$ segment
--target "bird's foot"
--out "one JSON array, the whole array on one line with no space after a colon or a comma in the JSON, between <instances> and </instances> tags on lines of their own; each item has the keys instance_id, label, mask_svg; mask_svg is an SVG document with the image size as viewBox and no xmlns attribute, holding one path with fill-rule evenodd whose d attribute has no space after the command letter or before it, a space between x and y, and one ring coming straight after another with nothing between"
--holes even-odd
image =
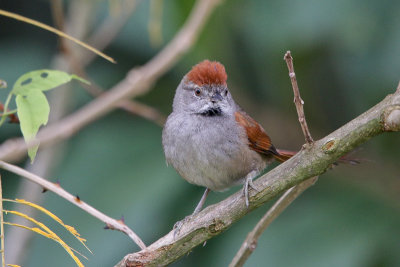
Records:
<instances>
[{"instance_id":1,"label":"bird's foot","mask_svg":"<svg viewBox=\"0 0 400 267\"><path fill-rule=\"evenodd\" d=\"M202 197L195 209L193 213L190 215L185 217L184 219L179 221L175 223L173 228L174 230L174 238L178 235L183 225L192 218L192 217L200 212L207 197L210 191L210 189L206 188L205 192L204 192Z\"/></svg>"},{"instance_id":2,"label":"bird's foot","mask_svg":"<svg viewBox=\"0 0 400 267\"><path fill-rule=\"evenodd\" d=\"M193 214L186 216L185 218L181 220L176 222L173 227L174 233L174 240L176 236L179 235L181 229L184 224L190 220L193 216Z\"/></svg>"},{"instance_id":3,"label":"bird's foot","mask_svg":"<svg viewBox=\"0 0 400 267\"><path fill-rule=\"evenodd\" d=\"M262 191L256 186L254 184L252 180L253 179L255 175L252 173L250 173L250 174L246 176L246 179L243 188L243 194L245 199L245 203L247 208L249 207L249 188L251 188L258 192Z\"/></svg>"}]
</instances>

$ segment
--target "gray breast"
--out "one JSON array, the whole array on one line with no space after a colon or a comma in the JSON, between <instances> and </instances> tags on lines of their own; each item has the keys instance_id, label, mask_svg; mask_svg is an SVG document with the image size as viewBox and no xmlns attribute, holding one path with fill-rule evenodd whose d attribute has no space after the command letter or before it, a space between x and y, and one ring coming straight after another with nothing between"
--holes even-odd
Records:
<instances>
[{"instance_id":1,"label":"gray breast","mask_svg":"<svg viewBox=\"0 0 400 267\"><path fill-rule=\"evenodd\" d=\"M220 191L226 189L235 184L242 182L246 175L253 170L260 172L266 165L265 160L256 152L249 149L247 145L247 138L243 129L239 128L233 117L231 118L224 116L204 117L200 115L185 114L185 115L172 113L168 118L167 122L163 131L163 145L166 158L168 163L172 165L184 179L191 183L209 188L215 191Z\"/></svg>"}]
</instances>

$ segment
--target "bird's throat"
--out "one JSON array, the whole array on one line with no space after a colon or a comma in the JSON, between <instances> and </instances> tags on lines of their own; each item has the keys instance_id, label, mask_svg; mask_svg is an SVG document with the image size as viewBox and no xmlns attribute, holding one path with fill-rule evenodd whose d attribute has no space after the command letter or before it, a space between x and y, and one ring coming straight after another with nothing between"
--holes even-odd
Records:
<instances>
[{"instance_id":1,"label":"bird's throat","mask_svg":"<svg viewBox=\"0 0 400 267\"><path fill-rule=\"evenodd\" d=\"M210 117L214 116L218 116L222 115L222 111L220 107L212 107L214 108L210 108L206 110L201 113L200 114L200 115Z\"/></svg>"}]
</instances>

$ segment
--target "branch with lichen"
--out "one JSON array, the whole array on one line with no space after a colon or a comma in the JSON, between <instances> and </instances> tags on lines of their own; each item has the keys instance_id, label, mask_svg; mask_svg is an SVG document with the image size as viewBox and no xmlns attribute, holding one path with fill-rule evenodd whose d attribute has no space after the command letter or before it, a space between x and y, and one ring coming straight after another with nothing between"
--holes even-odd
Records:
<instances>
[{"instance_id":1,"label":"branch with lichen","mask_svg":"<svg viewBox=\"0 0 400 267\"><path fill-rule=\"evenodd\" d=\"M246 208L241 191L214 205L208 207L198 214L189 219L182 227L179 233L174 236L174 231L172 231L143 250L135 253L126 255L116 266L163 266L171 263L186 254L198 245L228 229L231 225L243 217L248 213L292 187L312 177L318 176L327 171L334 162L370 139L385 132L400 131L400 89L396 93L388 95L385 99L369 110L327 136L305 147L293 157L264 175L255 181L256 188L264 188L258 192L250 190L250 207Z\"/></svg>"}]
</instances>

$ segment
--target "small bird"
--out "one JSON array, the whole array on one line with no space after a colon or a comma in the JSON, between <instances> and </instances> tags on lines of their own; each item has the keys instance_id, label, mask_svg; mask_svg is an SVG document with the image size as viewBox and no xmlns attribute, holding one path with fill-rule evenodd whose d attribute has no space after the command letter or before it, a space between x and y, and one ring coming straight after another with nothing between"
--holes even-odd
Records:
<instances>
[{"instance_id":1,"label":"small bird","mask_svg":"<svg viewBox=\"0 0 400 267\"><path fill-rule=\"evenodd\" d=\"M235 102L227 86L227 75L224 67L220 62L205 60L193 67L191 71L186 74L177 88L173 102L173 112L169 115L163 130L162 143L167 163L173 166L182 177L190 183L207 188L192 215L200 211L210 190L215 191L223 191L237 184L244 184L243 191L246 206L249 207L249 187L256 189L251 181L274 160L282 162L293 156L295 152L277 150L272 144L270 138L260 124L243 111Z\"/></svg>"}]
</instances>

